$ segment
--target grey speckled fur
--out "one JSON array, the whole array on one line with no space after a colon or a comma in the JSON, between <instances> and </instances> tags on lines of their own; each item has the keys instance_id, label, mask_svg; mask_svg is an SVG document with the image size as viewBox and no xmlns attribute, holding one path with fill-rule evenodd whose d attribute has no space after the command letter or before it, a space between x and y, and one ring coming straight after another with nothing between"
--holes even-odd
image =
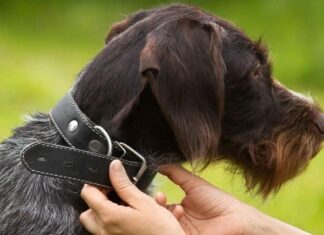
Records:
<instances>
[{"instance_id":1,"label":"grey speckled fur","mask_svg":"<svg viewBox=\"0 0 324 235\"><path fill-rule=\"evenodd\" d=\"M32 143L40 141L50 143L55 143L61 138L51 123L48 114L37 114L32 117L27 117L26 124L22 127L16 129L13 136L9 138L0 144L0 235L18 235L25 234L29 235L54 234L60 235L81 234L85 233L78 221L83 202L80 200L80 194L81 184L32 174L23 167L20 161L20 152L27 146Z\"/></svg>"}]
</instances>

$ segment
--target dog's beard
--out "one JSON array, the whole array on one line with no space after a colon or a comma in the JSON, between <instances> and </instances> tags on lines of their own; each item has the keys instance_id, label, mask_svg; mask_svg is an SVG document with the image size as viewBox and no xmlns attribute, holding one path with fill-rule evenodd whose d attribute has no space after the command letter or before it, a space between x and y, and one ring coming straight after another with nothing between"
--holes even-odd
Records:
<instances>
[{"instance_id":1,"label":"dog's beard","mask_svg":"<svg viewBox=\"0 0 324 235\"><path fill-rule=\"evenodd\" d=\"M281 130L278 128L272 134L271 138L259 141L257 144L252 144L248 145L248 150L251 160L251 165L243 167L244 173L246 180L247 188L250 189L257 188L257 193L260 193L265 196L269 195L272 191L277 192L284 183L296 176L306 169L311 159L319 152L321 143L321 138L313 133L311 132L300 134L294 129Z\"/></svg>"}]
</instances>

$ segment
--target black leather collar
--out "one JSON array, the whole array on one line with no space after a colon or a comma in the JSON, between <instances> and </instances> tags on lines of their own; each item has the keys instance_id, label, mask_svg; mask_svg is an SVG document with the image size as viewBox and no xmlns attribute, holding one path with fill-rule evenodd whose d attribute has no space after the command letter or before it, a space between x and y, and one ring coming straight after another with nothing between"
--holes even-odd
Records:
<instances>
[{"instance_id":1,"label":"black leather collar","mask_svg":"<svg viewBox=\"0 0 324 235\"><path fill-rule=\"evenodd\" d=\"M134 181L141 190L146 190L156 174L156 172L148 169L146 161L143 156L126 144L111 140L107 132L101 127L93 123L79 108L75 102L70 92L51 110L50 115L51 121L64 140L64 143L54 144L44 143L40 142L31 144L24 149L21 154L21 162L32 173L54 177L78 181L108 188L111 187L107 174L111 161L117 158L121 160L129 177Z\"/></svg>"},{"instance_id":2,"label":"black leather collar","mask_svg":"<svg viewBox=\"0 0 324 235\"><path fill-rule=\"evenodd\" d=\"M56 106L51 110L50 115L52 121L56 128L68 145L74 148L81 149L86 151L95 152L103 154L107 154L107 141L103 135L99 130L95 128L96 125L81 111L75 102L70 91L64 98L60 100Z\"/></svg>"}]
</instances>

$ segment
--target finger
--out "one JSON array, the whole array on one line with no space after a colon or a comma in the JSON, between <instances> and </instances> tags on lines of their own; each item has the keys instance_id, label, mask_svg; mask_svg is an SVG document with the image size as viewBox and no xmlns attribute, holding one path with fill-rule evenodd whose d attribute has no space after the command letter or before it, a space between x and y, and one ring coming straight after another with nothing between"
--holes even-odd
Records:
<instances>
[{"instance_id":1,"label":"finger","mask_svg":"<svg viewBox=\"0 0 324 235\"><path fill-rule=\"evenodd\" d=\"M110 180L114 189L118 195L123 201L129 205L134 208L137 208L144 203L145 204L148 199L153 200L138 189L130 180L120 160L115 160L110 164L109 171Z\"/></svg>"},{"instance_id":2,"label":"finger","mask_svg":"<svg viewBox=\"0 0 324 235\"><path fill-rule=\"evenodd\" d=\"M160 169L160 173L168 177L171 181L179 186L183 189L185 193L188 193L191 189L204 184L208 184L208 182L198 176L195 175L190 172L181 166L179 165L170 165L172 164L165 166Z\"/></svg>"},{"instance_id":3,"label":"finger","mask_svg":"<svg viewBox=\"0 0 324 235\"><path fill-rule=\"evenodd\" d=\"M157 192L155 196L155 200L160 206L165 207L166 207L167 202L167 198L165 194L161 192Z\"/></svg>"},{"instance_id":4,"label":"finger","mask_svg":"<svg viewBox=\"0 0 324 235\"><path fill-rule=\"evenodd\" d=\"M178 204L168 204L170 205L166 205L166 208L171 212L173 212L175 208Z\"/></svg>"},{"instance_id":5,"label":"finger","mask_svg":"<svg viewBox=\"0 0 324 235\"><path fill-rule=\"evenodd\" d=\"M173 210L172 213L179 222L184 215L184 210L182 206L180 205L176 205Z\"/></svg>"},{"instance_id":6,"label":"finger","mask_svg":"<svg viewBox=\"0 0 324 235\"><path fill-rule=\"evenodd\" d=\"M98 234L98 228L96 216L94 212L90 209L82 213L81 214L79 218L80 222L84 227L86 230L92 234Z\"/></svg>"},{"instance_id":7,"label":"finger","mask_svg":"<svg viewBox=\"0 0 324 235\"><path fill-rule=\"evenodd\" d=\"M118 206L118 205L110 201L103 192L102 192L97 188L93 186L85 184L81 192L81 196L82 198L87 204L96 214L106 213L109 208L109 206L112 210L113 208Z\"/></svg>"},{"instance_id":8,"label":"finger","mask_svg":"<svg viewBox=\"0 0 324 235\"><path fill-rule=\"evenodd\" d=\"M184 210L182 206L178 204L170 204L165 207L175 216L175 219L176 217L178 221L182 218L184 214Z\"/></svg>"},{"instance_id":9,"label":"finger","mask_svg":"<svg viewBox=\"0 0 324 235\"><path fill-rule=\"evenodd\" d=\"M108 194L111 190L112 189L108 189L103 187L97 187L101 193L102 192L104 195L108 195Z\"/></svg>"}]
</instances>

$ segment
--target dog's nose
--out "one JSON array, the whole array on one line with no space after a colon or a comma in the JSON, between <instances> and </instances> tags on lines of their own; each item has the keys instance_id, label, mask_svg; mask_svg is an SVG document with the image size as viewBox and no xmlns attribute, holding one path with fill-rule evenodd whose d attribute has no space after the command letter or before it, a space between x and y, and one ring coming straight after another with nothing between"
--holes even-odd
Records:
<instances>
[{"instance_id":1,"label":"dog's nose","mask_svg":"<svg viewBox=\"0 0 324 235\"><path fill-rule=\"evenodd\" d=\"M322 113L323 114L319 114L315 119L315 124L317 128L322 135L324 135L324 114Z\"/></svg>"}]
</instances>

